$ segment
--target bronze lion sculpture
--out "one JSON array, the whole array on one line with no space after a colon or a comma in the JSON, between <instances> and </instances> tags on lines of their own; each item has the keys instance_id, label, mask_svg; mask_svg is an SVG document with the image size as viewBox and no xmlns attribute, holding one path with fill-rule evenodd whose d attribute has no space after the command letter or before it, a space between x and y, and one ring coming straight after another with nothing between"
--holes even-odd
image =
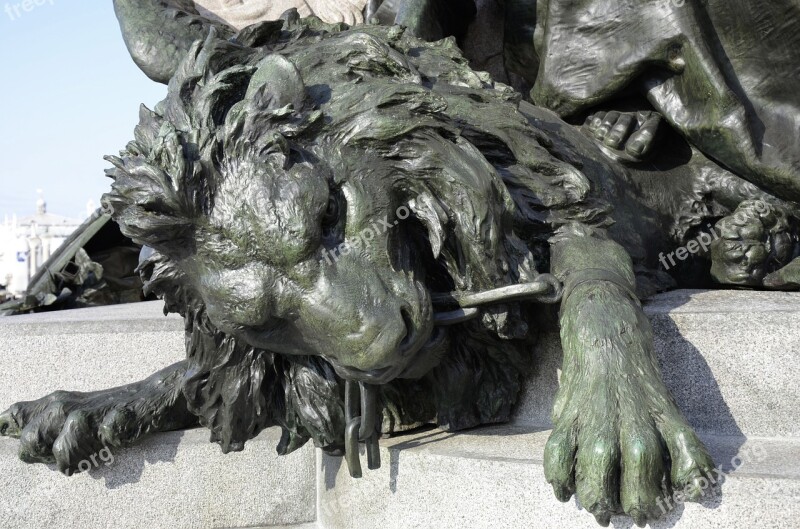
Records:
<instances>
[{"instance_id":1,"label":"bronze lion sculpture","mask_svg":"<svg viewBox=\"0 0 800 529\"><path fill-rule=\"evenodd\" d=\"M661 211L632 191L635 174L604 155L591 139L550 112L522 102L514 91L469 68L452 38L428 44L398 27L331 25L290 12L281 21L260 23L233 35L210 34L194 43L171 77L168 95L152 112L143 106L134 139L111 163L112 188L102 202L126 235L144 246L139 267L146 288L185 318L187 358L143 381L98 393L57 392L37 401L16 403L0 417L1 434L20 438L20 457L27 462L52 462L70 474L81 460L105 446L124 446L152 433L202 424L225 452L238 450L267 427L283 428L278 451L285 455L310 440L325 451L347 454L353 475L361 473L353 443L367 442L370 467L378 464L377 436L432 423L451 431L508 420L527 366L535 360L536 302L561 300L560 324L565 361L544 460L546 475L560 501L573 496L605 526L613 513L627 513L640 525L663 514L657 502L672 488L691 488L715 466L660 379L650 326L635 292L669 287L672 279L658 269L658 255L723 211L686 220L667 206ZM714 181L714 193L726 197L729 212L741 207L751 214L729 229L728 242L736 240L746 223L760 222L759 242L765 249L747 270L775 260L760 276L787 264L787 241L776 245L775 234L788 231L783 204L730 174ZM720 267L734 260L718 247ZM691 190L670 203L692 202Z\"/></svg>"}]
</instances>

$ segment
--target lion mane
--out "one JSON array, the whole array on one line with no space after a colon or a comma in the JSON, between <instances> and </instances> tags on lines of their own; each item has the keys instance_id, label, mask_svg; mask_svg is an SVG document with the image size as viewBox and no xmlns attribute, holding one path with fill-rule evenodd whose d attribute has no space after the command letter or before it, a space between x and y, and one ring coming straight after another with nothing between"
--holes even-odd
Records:
<instances>
[{"instance_id":1,"label":"lion mane","mask_svg":"<svg viewBox=\"0 0 800 529\"><path fill-rule=\"evenodd\" d=\"M476 290L527 281L548 266L547 241L559 223L571 219L602 227L608 223L608 205L589 196L589 183L568 147L552 141L517 109L518 96L510 89L469 68L452 38L430 44L404 34L402 27L363 27L352 29L290 14L282 20L254 25L225 41L212 32L205 41L197 41L170 82L168 96L152 111L142 106L134 139L118 157L106 157L115 166L106 173L115 181L102 203L126 235L145 247L139 269L147 291L164 299L166 312L178 312L185 318L188 370L181 385L190 409L226 452L239 449L266 427L280 426L284 433L277 451L286 454L312 439L319 448L340 450L345 427L344 382L324 358L289 356L253 348L214 327L201 299L178 264L195 250L196 238L214 207L218 185L237 160L258 159L277 174L294 162L293 146L315 144L336 160L339 145L380 156L382 170L402 173L416 188L407 190L409 198L424 191L434 198L433 215L414 211L423 237L435 251L426 255L443 269L442 290ZM482 318L449 328L439 364L418 380L395 380L381 387L384 434L433 422L449 430L508 420L531 359L537 329L529 329L521 315L530 308L518 303L486 309ZM451 203L441 172L457 159L467 203ZM472 192L470 177L487 185ZM491 202L486 205L485 190L491 189Z\"/></svg>"}]
</instances>

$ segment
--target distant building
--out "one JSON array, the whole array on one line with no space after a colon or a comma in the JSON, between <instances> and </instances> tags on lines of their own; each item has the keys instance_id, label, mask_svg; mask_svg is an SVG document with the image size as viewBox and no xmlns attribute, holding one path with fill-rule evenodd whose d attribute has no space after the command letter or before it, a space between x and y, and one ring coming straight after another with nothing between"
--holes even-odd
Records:
<instances>
[{"instance_id":1,"label":"distant building","mask_svg":"<svg viewBox=\"0 0 800 529\"><path fill-rule=\"evenodd\" d=\"M35 214L18 218L14 215L10 220L7 216L0 228L0 285L4 285L9 294L16 296L23 294L27 288L29 280L50 256L83 221L81 220L48 213L45 201L40 190Z\"/></svg>"}]
</instances>

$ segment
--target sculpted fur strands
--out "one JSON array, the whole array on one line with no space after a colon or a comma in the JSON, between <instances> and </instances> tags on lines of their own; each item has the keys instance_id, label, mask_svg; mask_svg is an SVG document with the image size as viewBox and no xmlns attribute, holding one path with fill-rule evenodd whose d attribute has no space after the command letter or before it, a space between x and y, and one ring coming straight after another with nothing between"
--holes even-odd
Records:
<instances>
[{"instance_id":1,"label":"sculpted fur strands","mask_svg":"<svg viewBox=\"0 0 800 529\"><path fill-rule=\"evenodd\" d=\"M544 216L530 207L547 190L549 205L574 203L585 197L589 186L571 166L554 158L543 146L515 143L508 132L521 132L546 146L549 142L506 102L517 97L503 85L493 87L488 76L470 71L453 42L428 43L403 35L401 29L372 27L348 32L313 19L265 23L240 33L232 43L212 35L195 45L170 84L169 97L152 112L143 107L136 137L119 158L108 158L116 167L108 172L115 182L103 201L125 234L155 250L140 267L148 290L165 298L167 310L180 312L187 320L188 367L181 385L189 407L226 451L239 449L266 426L281 425L285 434L278 451L286 453L312 438L318 446L339 449L344 429L343 381L323 358L283 355L249 346L210 323L205 303L180 264L213 238L209 218L227 213L216 211L225 179L243 179L247 159L272 168L275 179L309 170L330 171L331 187L353 171L382 170L397 192L412 197L424 192L438 199L423 219L433 251L461 290L478 289L513 283L537 274L530 251L512 232L512 224L524 221L531 233L532 218L541 224ZM383 432L399 431L430 421L455 429L506 420L519 391L520 374L531 358L523 344L527 328L510 327L507 312L519 313L518 305L494 309L483 323L466 323L442 340L441 364L419 380L396 380L382 387ZM543 170L575 180L575 186L531 188L530 182ZM349 167L343 152L356 147L380 156L361 167ZM468 196L464 204L448 204L454 189ZM547 227L536 230L544 248ZM464 165L453 170L445 163L454 159ZM497 333L516 340L499 341ZM379 33L389 46L369 33ZM515 202L525 206L522 215Z\"/></svg>"},{"instance_id":2,"label":"sculpted fur strands","mask_svg":"<svg viewBox=\"0 0 800 529\"><path fill-rule=\"evenodd\" d=\"M284 454L310 440L336 453L344 446L351 474L357 475L358 440L367 442L369 467L376 466L375 409L382 408L381 431L396 432L428 422L455 429L507 420L519 392L521 375L534 358L538 308L518 292L547 294L561 280L565 283L560 317L564 361L552 432L544 454L545 475L561 501L575 494L602 525L622 511L641 525L661 514L656 502L667 488L685 489L711 470L713 463L660 380L649 324L635 295L634 260L647 257L645 239L662 233L666 224L647 225L649 207L631 184L631 173L607 156L581 132L548 111L521 101L509 88L471 70L451 38L427 44L400 27L336 27L288 13L283 20L254 25L238 33L225 26L198 39L192 12L117 0L123 33L133 56L170 76L169 96L152 111L143 108L135 139L119 157L110 158L114 183L103 203L124 233L145 246L139 269L148 290L164 298L167 310L184 314L187 336L187 358L141 382L94 394L59 392L35 401L16 404L0 416L0 434L20 436L20 454L25 460L53 461L68 471L95 445L121 446L153 432L203 423L226 451L238 450L265 426L280 425L284 433L277 449ZM324 254L352 239L378 218L394 225L396 209L418 197L430 197L407 219L328 265ZM191 25L164 45L184 44L182 58L145 52L165 40L163 27L151 24L153 17Z\"/></svg>"}]
</instances>

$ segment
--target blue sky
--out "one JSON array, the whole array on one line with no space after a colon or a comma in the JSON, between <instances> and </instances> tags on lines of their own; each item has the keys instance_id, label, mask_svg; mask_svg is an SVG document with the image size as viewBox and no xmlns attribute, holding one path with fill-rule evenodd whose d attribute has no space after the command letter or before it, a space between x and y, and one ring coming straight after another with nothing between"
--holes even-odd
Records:
<instances>
[{"instance_id":1,"label":"blue sky","mask_svg":"<svg viewBox=\"0 0 800 529\"><path fill-rule=\"evenodd\" d=\"M164 95L167 87L152 82L141 73L127 54L114 13L111 0L31 0L32 10L22 10L22 0L0 0L0 181L0 223L6 214L28 215L34 212L37 188L43 189L49 212L75 217L83 214L87 201L93 199L99 206L99 198L109 187L110 181L102 171L109 165L101 157L106 154L116 154L132 138L140 103L152 108ZM17 16L14 5L19 5Z\"/></svg>"}]
</instances>

